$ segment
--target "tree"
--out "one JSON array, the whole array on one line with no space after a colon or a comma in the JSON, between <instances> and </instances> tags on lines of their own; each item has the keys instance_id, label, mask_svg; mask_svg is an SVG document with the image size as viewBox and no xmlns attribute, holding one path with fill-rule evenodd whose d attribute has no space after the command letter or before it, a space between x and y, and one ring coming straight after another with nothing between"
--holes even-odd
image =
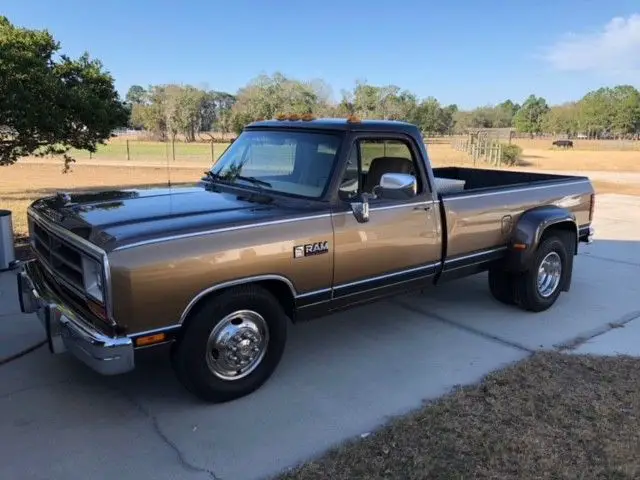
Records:
<instances>
[{"instance_id":1,"label":"tree","mask_svg":"<svg viewBox=\"0 0 640 480\"><path fill-rule=\"evenodd\" d=\"M309 114L316 114L321 108L317 92L313 85L289 78L280 73L276 73L272 76L261 75L254 79L246 86L239 90L232 111L232 118L231 123L235 132L239 133L245 125L255 120L273 118L280 113Z\"/></svg>"},{"instance_id":2,"label":"tree","mask_svg":"<svg viewBox=\"0 0 640 480\"><path fill-rule=\"evenodd\" d=\"M127 125L130 111L120 99L114 87L113 78L104 70L100 61L91 59L87 53L74 60L63 54L58 60L53 57L61 48L49 32L15 27L5 16L0 16L0 165L14 164L20 157L32 155L63 154L65 159L65 171L74 160L66 153L72 148L95 152L98 144L111 137L113 130Z\"/></svg>"},{"instance_id":3,"label":"tree","mask_svg":"<svg viewBox=\"0 0 640 480\"><path fill-rule=\"evenodd\" d=\"M515 126L518 131L533 134L542 132L545 116L549 110L549 107L545 99L541 97L537 97L532 94L525 101L514 117L514 122Z\"/></svg>"},{"instance_id":4,"label":"tree","mask_svg":"<svg viewBox=\"0 0 640 480\"><path fill-rule=\"evenodd\" d=\"M147 97L147 93L145 89L139 85L132 85L129 89L124 99L131 104L145 104Z\"/></svg>"}]
</instances>

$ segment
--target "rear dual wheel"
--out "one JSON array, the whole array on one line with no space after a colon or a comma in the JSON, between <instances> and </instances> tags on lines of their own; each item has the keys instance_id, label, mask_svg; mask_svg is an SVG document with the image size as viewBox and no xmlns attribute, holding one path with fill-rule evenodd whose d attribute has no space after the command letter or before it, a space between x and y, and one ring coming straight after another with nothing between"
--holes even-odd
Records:
<instances>
[{"instance_id":1,"label":"rear dual wheel","mask_svg":"<svg viewBox=\"0 0 640 480\"><path fill-rule=\"evenodd\" d=\"M542 241L534 255L530 269L521 273L514 273L497 270L489 270L489 285L492 295L504 304L517 305L527 311L540 312L546 310L554 304L562 291L563 282L569 267L571 251L568 247L564 236L560 234L551 234Z\"/></svg>"}]
</instances>

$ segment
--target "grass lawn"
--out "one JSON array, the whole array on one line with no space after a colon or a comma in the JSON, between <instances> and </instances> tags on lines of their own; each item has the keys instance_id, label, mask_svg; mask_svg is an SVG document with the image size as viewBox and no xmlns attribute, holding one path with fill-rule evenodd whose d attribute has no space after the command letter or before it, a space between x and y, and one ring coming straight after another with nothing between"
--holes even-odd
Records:
<instances>
[{"instance_id":1,"label":"grass lawn","mask_svg":"<svg viewBox=\"0 0 640 480\"><path fill-rule=\"evenodd\" d=\"M490 375L479 385L463 388L409 415L398 419L367 437L344 445L329 452L320 458L278 477L282 480L347 479L511 479L536 478L631 479L640 478L640 359L620 357L605 358L548 353L539 353L507 369Z\"/></svg>"},{"instance_id":2,"label":"grass lawn","mask_svg":"<svg viewBox=\"0 0 640 480\"><path fill-rule=\"evenodd\" d=\"M99 145L96 153L91 155L91 160L120 161L165 162L173 159L174 152L170 143L134 140L128 141L128 157L127 153L127 141L120 140L109 142L104 145ZM227 143L215 143L212 150L211 144L205 143L195 143L175 142L175 159L184 162L198 161L212 163L213 160L218 158L227 147ZM90 158L89 152L84 150L78 150L72 149L69 154L78 161L86 160Z\"/></svg>"}]
</instances>

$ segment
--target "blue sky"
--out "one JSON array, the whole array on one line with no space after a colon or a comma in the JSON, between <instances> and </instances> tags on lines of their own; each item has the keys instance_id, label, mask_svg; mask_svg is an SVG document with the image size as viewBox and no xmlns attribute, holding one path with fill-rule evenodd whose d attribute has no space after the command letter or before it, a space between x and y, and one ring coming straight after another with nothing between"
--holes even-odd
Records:
<instances>
[{"instance_id":1,"label":"blue sky","mask_svg":"<svg viewBox=\"0 0 640 480\"><path fill-rule=\"evenodd\" d=\"M341 89L353 87L357 78L376 85L394 84L415 92L419 97L434 96L444 103L457 103L462 109L496 103L508 98L521 103L530 93L542 94L551 104L580 98L589 89L626 82L640 88L640 0L542 0L538 2L485 0L416 1L360 0L287 1L283 0L183 1L105 1L96 3L76 0L0 0L0 12L17 25L47 29L61 42L62 51L76 57L85 50L102 61L115 78L117 88L123 95L132 84L184 83L233 93L257 74L279 71L295 78L309 80L320 77L330 84L335 98L339 98Z\"/></svg>"}]
</instances>

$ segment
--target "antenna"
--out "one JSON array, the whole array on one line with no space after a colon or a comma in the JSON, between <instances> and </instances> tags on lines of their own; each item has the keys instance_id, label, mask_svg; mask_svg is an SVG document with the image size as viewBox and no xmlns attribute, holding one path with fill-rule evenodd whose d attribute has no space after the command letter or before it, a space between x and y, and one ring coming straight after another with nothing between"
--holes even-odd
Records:
<instances>
[{"instance_id":1,"label":"antenna","mask_svg":"<svg viewBox=\"0 0 640 480\"><path fill-rule=\"evenodd\" d=\"M170 167L169 158L168 143L169 142L165 141L165 156L166 160L167 178L167 185L170 189L171 187L171 178Z\"/></svg>"}]
</instances>

